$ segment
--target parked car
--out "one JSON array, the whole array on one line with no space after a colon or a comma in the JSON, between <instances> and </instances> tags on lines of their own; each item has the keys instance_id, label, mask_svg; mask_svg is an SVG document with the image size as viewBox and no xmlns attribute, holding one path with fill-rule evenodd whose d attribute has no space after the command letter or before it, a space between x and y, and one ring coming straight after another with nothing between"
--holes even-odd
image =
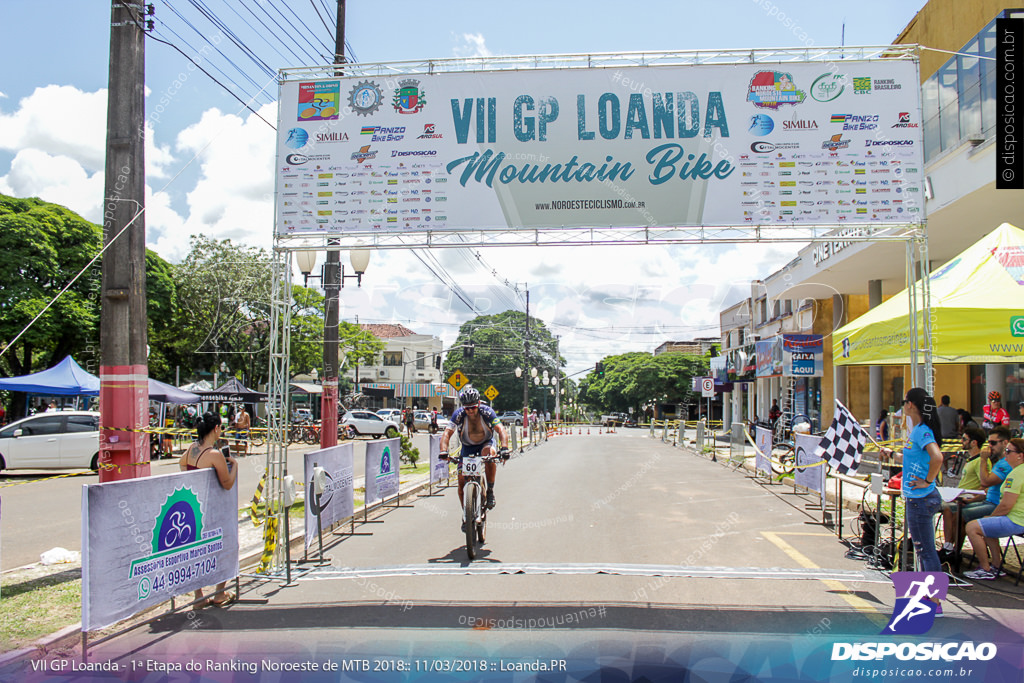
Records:
<instances>
[{"instance_id":1,"label":"parked car","mask_svg":"<svg viewBox=\"0 0 1024 683\"><path fill-rule=\"evenodd\" d=\"M601 426L614 427L624 425L629 418L629 414L618 412L615 412L601 416Z\"/></svg>"},{"instance_id":2,"label":"parked car","mask_svg":"<svg viewBox=\"0 0 1024 683\"><path fill-rule=\"evenodd\" d=\"M505 411L499 415L499 420L504 424L514 424L518 426L522 426L522 414L516 411Z\"/></svg>"},{"instance_id":3,"label":"parked car","mask_svg":"<svg viewBox=\"0 0 1024 683\"><path fill-rule=\"evenodd\" d=\"M295 408L292 413L291 422L294 423L311 423L314 421L312 411L310 408Z\"/></svg>"},{"instance_id":4,"label":"parked car","mask_svg":"<svg viewBox=\"0 0 1024 683\"><path fill-rule=\"evenodd\" d=\"M42 413L13 422L0 430L0 469L75 469L80 468L97 469L99 450L99 413L90 411L63 411Z\"/></svg>"},{"instance_id":5,"label":"parked car","mask_svg":"<svg viewBox=\"0 0 1024 683\"><path fill-rule=\"evenodd\" d=\"M341 423L349 426L355 431L356 435L368 435L378 438L383 435L393 438L399 436L400 430L398 423L391 420L385 420L375 413L363 410L350 410L344 416Z\"/></svg>"},{"instance_id":6,"label":"parked car","mask_svg":"<svg viewBox=\"0 0 1024 683\"><path fill-rule=\"evenodd\" d=\"M415 411L414 416L414 425L417 430L423 430L428 431L431 423L431 413L428 411ZM452 423L439 412L437 422L439 431L445 430Z\"/></svg>"},{"instance_id":7,"label":"parked car","mask_svg":"<svg viewBox=\"0 0 1024 683\"><path fill-rule=\"evenodd\" d=\"M384 419L393 421L397 424L401 424L402 411L399 409L383 409L376 411L377 415Z\"/></svg>"}]
</instances>

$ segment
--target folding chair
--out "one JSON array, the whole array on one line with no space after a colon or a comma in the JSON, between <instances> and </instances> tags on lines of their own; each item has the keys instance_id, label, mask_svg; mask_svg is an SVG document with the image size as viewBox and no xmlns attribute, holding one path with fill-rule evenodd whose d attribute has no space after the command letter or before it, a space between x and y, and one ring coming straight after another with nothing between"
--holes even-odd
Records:
<instances>
[{"instance_id":1,"label":"folding chair","mask_svg":"<svg viewBox=\"0 0 1024 683\"><path fill-rule=\"evenodd\" d=\"M1003 548L1000 563L1000 568L1007 573L1008 576L1013 576L1014 572L1008 571L1006 567L1006 559L1009 550L1012 546L1017 559L1017 565L1015 585L1019 585L1024 574L1024 567L1022 567L1022 557L1014 537L1019 536L1024 540L1024 534L1018 534L1007 537L1007 541Z\"/></svg>"}]
</instances>

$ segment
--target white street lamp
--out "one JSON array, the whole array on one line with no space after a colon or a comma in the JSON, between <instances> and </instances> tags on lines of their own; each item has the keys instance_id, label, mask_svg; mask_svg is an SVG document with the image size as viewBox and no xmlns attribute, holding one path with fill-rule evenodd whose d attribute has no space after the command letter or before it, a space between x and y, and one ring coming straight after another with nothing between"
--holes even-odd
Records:
<instances>
[{"instance_id":1,"label":"white street lamp","mask_svg":"<svg viewBox=\"0 0 1024 683\"><path fill-rule=\"evenodd\" d=\"M514 371L515 375L517 378L521 378L523 374L523 370L522 368L517 366Z\"/></svg>"}]
</instances>

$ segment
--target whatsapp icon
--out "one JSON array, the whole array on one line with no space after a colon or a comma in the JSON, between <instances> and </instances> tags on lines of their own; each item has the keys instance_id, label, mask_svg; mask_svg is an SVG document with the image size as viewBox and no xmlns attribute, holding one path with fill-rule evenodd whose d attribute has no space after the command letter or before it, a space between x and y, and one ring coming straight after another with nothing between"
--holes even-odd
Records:
<instances>
[{"instance_id":1,"label":"whatsapp icon","mask_svg":"<svg viewBox=\"0 0 1024 683\"><path fill-rule=\"evenodd\" d=\"M1011 316L1010 321L1010 332L1013 337L1024 337L1024 316Z\"/></svg>"}]
</instances>

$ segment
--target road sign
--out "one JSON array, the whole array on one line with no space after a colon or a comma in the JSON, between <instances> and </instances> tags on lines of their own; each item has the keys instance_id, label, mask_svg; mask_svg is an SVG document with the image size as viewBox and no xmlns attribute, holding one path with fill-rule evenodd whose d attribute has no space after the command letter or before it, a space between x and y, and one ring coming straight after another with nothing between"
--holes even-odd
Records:
<instances>
[{"instance_id":1,"label":"road sign","mask_svg":"<svg viewBox=\"0 0 1024 683\"><path fill-rule=\"evenodd\" d=\"M461 390L462 387L469 383L468 379L460 370L456 370L448 379L447 382L457 390Z\"/></svg>"},{"instance_id":2,"label":"road sign","mask_svg":"<svg viewBox=\"0 0 1024 683\"><path fill-rule=\"evenodd\" d=\"M494 399L498 396L500 392L491 384L484 392L484 394L488 400L493 402Z\"/></svg>"},{"instance_id":3,"label":"road sign","mask_svg":"<svg viewBox=\"0 0 1024 683\"><path fill-rule=\"evenodd\" d=\"M701 383L702 397L708 398L712 398L715 396L714 385L714 379L711 377L701 378Z\"/></svg>"}]
</instances>

